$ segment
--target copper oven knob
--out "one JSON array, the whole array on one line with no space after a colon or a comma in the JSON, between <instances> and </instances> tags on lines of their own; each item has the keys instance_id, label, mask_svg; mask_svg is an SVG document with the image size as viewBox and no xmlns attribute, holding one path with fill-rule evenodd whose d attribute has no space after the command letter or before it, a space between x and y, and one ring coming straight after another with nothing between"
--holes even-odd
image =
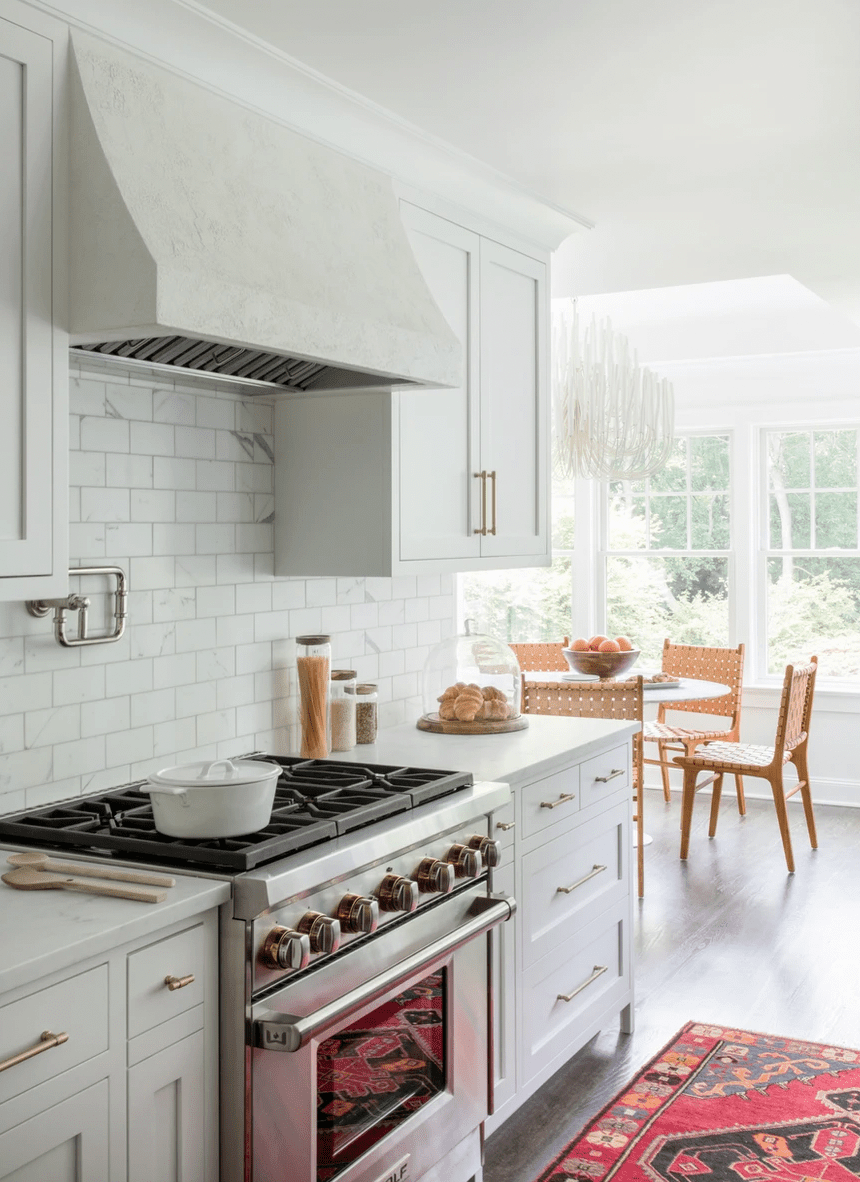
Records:
<instances>
[{"instance_id":1,"label":"copper oven knob","mask_svg":"<svg viewBox=\"0 0 860 1182\"><path fill-rule=\"evenodd\" d=\"M418 884L411 879L392 874L388 874L382 881L377 892L380 908L384 911L392 911L413 912L417 909L419 901L419 891Z\"/></svg>"},{"instance_id":2,"label":"copper oven knob","mask_svg":"<svg viewBox=\"0 0 860 1182\"><path fill-rule=\"evenodd\" d=\"M273 968L299 970L305 968L310 961L311 947L309 937L297 931L279 926L272 929L267 936L261 951L261 960L269 967Z\"/></svg>"},{"instance_id":3,"label":"copper oven knob","mask_svg":"<svg viewBox=\"0 0 860 1182\"><path fill-rule=\"evenodd\" d=\"M297 926L299 931L306 933L310 941L311 952L325 954L332 954L339 949L341 932L339 920L317 912L309 911L302 918Z\"/></svg>"},{"instance_id":4,"label":"copper oven knob","mask_svg":"<svg viewBox=\"0 0 860 1182\"><path fill-rule=\"evenodd\" d=\"M416 872L416 877L419 889L423 893L448 893L454 889L456 875L454 866L448 862L427 857L421 861Z\"/></svg>"},{"instance_id":5,"label":"copper oven knob","mask_svg":"<svg viewBox=\"0 0 860 1182\"><path fill-rule=\"evenodd\" d=\"M489 837L478 835L473 835L468 842L469 847L479 852L484 866L493 868L500 864L502 855L502 848L500 842Z\"/></svg>"},{"instance_id":6,"label":"copper oven knob","mask_svg":"<svg viewBox=\"0 0 860 1182\"><path fill-rule=\"evenodd\" d=\"M446 855L445 860L454 866L456 878L477 878L481 872L481 859L479 854L476 850L461 844L454 844Z\"/></svg>"},{"instance_id":7,"label":"copper oven knob","mask_svg":"<svg viewBox=\"0 0 860 1182\"><path fill-rule=\"evenodd\" d=\"M342 929L349 932L368 934L375 932L378 926L379 916L379 904L376 899L369 898L353 894L347 894L341 900L338 906L337 917Z\"/></svg>"}]
</instances>

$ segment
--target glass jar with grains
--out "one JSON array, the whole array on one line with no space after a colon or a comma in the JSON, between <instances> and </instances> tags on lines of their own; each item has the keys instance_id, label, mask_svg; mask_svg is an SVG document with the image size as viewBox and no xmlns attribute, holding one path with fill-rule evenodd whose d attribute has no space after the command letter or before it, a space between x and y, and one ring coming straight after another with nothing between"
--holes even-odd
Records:
<instances>
[{"instance_id":1,"label":"glass jar with grains","mask_svg":"<svg viewBox=\"0 0 860 1182\"><path fill-rule=\"evenodd\" d=\"M378 725L378 700L377 685L368 683L357 684L356 690L357 696L356 708L357 714L356 728L357 732L357 744L372 744L376 742Z\"/></svg>"},{"instance_id":2,"label":"glass jar with grains","mask_svg":"<svg viewBox=\"0 0 860 1182\"><path fill-rule=\"evenodd\" d=\"M350 751L356 746L356 670L331 670L331 751Z\"/></svg>"},{"instance_id":3,"label":"glass jar with grains","mask_svg":"<svg viewBox=\"0 0 860 1182\"><path fill-rule=\"evenodd\" d=\"M303 758L316 759L325 759L329 753L330 720L329 715L329 685L331 661L330 635L306 635L297 637L297 667L300 701L300 713L301 735L300 754Z\"/></svg>"}]
</instances>

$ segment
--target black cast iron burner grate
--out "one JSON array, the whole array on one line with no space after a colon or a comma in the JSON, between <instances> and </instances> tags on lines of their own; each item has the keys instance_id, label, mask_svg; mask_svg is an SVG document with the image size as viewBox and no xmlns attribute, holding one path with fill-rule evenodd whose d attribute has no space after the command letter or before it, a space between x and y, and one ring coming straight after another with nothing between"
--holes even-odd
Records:
<instances>
[{"instance_id":1,"label":"black cast iron burner grate","mask_svg":"<svg viewBox=\"0 0 860 1182\"><path fill-rule=\"evenodd\" d=\"M149 796L138 789L144 780L88 797L0 818L0 837L19 844L91 853L183 867L242 872L472 785L472 774L377 765L360 766L334 761L309 761L294 757L253 756L266 760L282 765L270 822L262 831L245 836L204 840L169 837L156 831Z\"/></svg>"}]
</instances>

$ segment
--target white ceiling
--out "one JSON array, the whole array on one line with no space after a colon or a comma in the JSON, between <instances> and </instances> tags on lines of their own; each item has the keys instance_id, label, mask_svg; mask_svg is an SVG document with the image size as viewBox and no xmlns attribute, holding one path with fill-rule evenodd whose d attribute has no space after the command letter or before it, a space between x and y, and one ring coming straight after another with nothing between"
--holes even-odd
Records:
<instances>
[{"instance_id":1,"label":"white ceiling","mask_svg":"<svg viewBox=\"0 0 860 1182\"><path fill-rule=\"evenodd\" d=\"M597 228L567 240L555 260L555 294L615 292L756 276L790 275L860 323L860 8L858 0L519 0L312 0L207 0L208 8L346 86L503 171L550 200L591 220Z\"/></svg>"}]
</instances>

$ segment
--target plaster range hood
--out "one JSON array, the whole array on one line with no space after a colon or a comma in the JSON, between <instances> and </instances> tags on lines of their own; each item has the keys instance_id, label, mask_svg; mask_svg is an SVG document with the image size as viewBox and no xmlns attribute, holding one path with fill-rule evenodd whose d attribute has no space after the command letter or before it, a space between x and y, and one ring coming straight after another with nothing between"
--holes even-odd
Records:
<instances>
[{"instance_id":1,"label":"plaster range hood","mask_svg":"<svg viewBox=\"0 0 860 1182\"><path fill-rule=\"evenodd\" d=\"M456 386L461 381L462 347L430 294L408 242L390 178L199 85L87 35L73 35L70 194L70 335L74 353L133 365L170 366L249 384L260 391L323 391L394 387Z\"/></svg>"}]
</instances>

